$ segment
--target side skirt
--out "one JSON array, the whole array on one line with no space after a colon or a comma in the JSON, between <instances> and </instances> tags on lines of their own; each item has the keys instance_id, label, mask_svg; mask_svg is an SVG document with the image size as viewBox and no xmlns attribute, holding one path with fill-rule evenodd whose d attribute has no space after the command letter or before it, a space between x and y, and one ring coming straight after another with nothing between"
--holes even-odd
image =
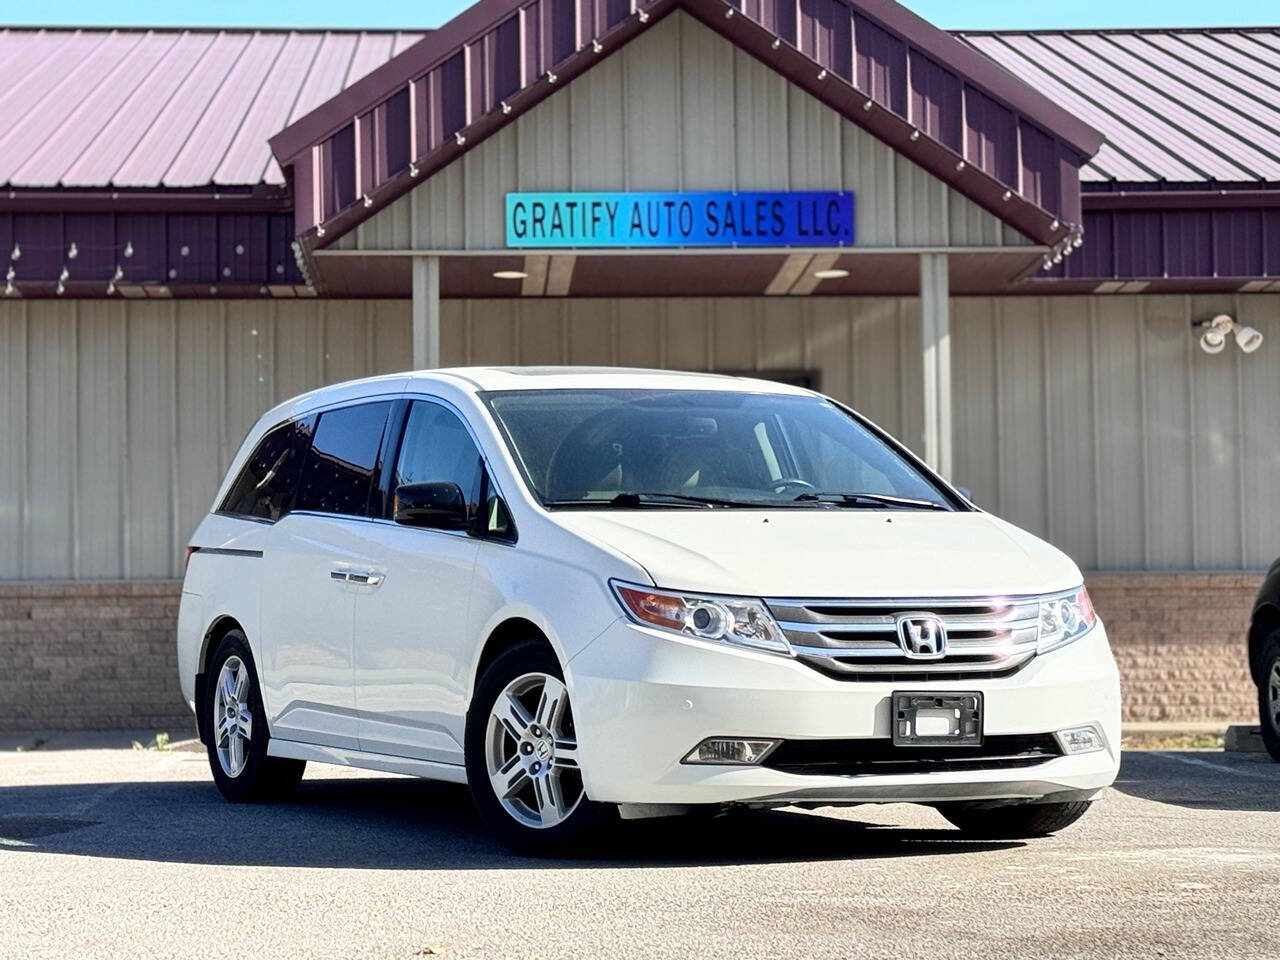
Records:
<instances>
[{"instance_id":1,"label":"side skirt","mask_svg":"<svg viewBox=\"0 0 1280 960\"><path fill-rule=\"evenodd\" d=\"M347 748L337 748L273 738L268 742L267 755L272 756L340 765L462 784L467 784L465 766L417 759L410 759L381 754L369 753Z\"/></svg>"}]
</instances>

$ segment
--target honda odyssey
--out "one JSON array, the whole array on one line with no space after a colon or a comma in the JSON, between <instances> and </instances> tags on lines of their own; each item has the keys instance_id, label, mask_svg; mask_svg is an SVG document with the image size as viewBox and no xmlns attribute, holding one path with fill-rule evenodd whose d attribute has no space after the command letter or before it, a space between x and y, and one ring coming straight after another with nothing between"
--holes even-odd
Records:
<instances>
[{"instance_id":1,"label":"honda odyssey","mask_svg":"<svg viewBox=\"0 0 1280 960\"><path fill-rule=\"evenodd\" d=\"M250 432L190 544L177 632L182 691L195 712L216 785L233 802L287 797L310 760L467 783L485 822L516 850L565 854L603 819L656 817L703 809L911 802L933 806L962 832L981 837L1037 837L1071 825L1118 774L1120 686L1107 639L1076 566L1057 549L976 507L898 442L843 404L797 386L709 375L580 367L434 370L369 379L316 390L269 411Z\"/></svg>"}]
</instances>

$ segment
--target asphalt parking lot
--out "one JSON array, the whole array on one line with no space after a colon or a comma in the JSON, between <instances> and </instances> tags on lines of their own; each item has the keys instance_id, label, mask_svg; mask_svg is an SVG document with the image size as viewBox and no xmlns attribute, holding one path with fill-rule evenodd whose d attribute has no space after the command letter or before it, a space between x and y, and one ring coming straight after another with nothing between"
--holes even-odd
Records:
<instances>
[{"instance_id":1,"label":"asphalt parking lot","mask_svg":"<svg viewBox=\"0 0 1280 960\"><path fill-rule=\"evenodd\" d=\"M312 766L295 803L269 807L233 807L220 800L199 753L44 749L0 754L0 955L16 957L521 957L890 957L1275 957L1280 954L1280 767L1261 755L1202 752L1128 753L1119 780L1082 822L1057 837L1025 844L965 842L932 810L902 805L808 812L787 810L708 821L661 821L630 827L606 849L580 860L534 861L511 857L482 831L461 788Z\"/></svg>"}]
</instances>

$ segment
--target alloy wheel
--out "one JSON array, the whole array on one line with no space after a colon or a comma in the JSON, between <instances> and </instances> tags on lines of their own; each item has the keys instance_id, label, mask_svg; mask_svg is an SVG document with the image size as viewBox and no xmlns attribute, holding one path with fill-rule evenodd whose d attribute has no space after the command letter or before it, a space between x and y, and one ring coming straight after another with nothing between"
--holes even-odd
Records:
<instances>
[{"instance_id":1,"label":"alloy wheel","mask_svg":"<svg viewBox=\"0 0 1280 960\"><path fill-rule=\"evenodd\" d=\"M537 829L553 827L567 819L583 801L584 793L578 762L577 745L567 690L560 679L541 672L524 674L511 682L498 696L489 714L485 737L486 766L495 795L508 814L523 825Z\"/></svg>"},{"instance_id":2,"label":"alloy wheel","mask_svg":"<svg viewBox=\"0 0 1280 960\"><path fill-rule=\"evenodd\" d=\"M232 655L222 665L216 686L213 710L213 725L218 761L224 773L231 778L237 777L244 769L249 752L253 719L249 701L250 677L248 667L238 656Z\"/></svg>"},{"instance_id":3,"label":"alloy wheel","mask_svg":"<svg viewBox=\"0 0 1280 960\"><path fill-rule=\"evenodd\" d=\"M1273 662L1268 681L1269 691L1268 695L1269 717L1273 730L1280 734L1280 657Z\"/></svg>"}]
</instances>

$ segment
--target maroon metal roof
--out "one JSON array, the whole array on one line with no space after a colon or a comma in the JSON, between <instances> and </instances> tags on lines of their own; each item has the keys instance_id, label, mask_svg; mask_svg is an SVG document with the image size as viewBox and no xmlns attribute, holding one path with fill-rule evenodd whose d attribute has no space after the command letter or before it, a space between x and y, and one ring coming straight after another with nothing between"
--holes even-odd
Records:
<instances>
[{"instance_id":1,"label":"maroon metal roof","mask_svg":"<svg viewBox=\"0 0 1280 960\"><path fill-rule=\"evenodd\" d=\"M107 188L280 185L285 181L269 150L267 138L420 39L423 33L301 31L248 31L57 29L0 30L0 69L8 80L0 96L0 185L18 188L86 187Z\"/></svg>"},{"instance_id":2,"label":"maroon metal roof","mask_svg":"<svg viewBox=\"0 0 1280 960\"><path fill-rule=\"evenodd\" d=\"M964 33L961 38L1011 72L1049 95L1105 134L1107 142L1081 172L1082 179L1090 181L1155 182L1280 182L1280 28L1226 30L1136 30Z\"/></svg>"}]
</instances>

